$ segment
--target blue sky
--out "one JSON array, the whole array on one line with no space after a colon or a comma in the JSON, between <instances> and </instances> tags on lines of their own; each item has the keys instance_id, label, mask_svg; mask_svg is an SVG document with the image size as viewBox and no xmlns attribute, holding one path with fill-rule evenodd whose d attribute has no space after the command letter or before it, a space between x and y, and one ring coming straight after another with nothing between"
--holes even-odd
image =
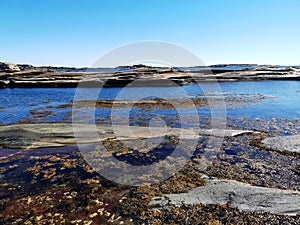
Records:
<instances>
[{"instance_id":1,"label":"blue sky","mask_svg":"<svg viewBox=\"0 0 300 225\"><path fill-rule=\"evenodd\" d=\"M103 54L118 46L137 41L150 40L167 41L181 46L195 53L207 64L234 63L246 63L296 65L300 65L300 0L254 0L250 1L236 0L188 0L184 1L158 0L106 0L74 1L68 0L53 0L49 1L33 0L11 0L1 2L0 25L1 29L0 42L0 61L41 65L90 66Z\"/></svg>"}]
</instances>

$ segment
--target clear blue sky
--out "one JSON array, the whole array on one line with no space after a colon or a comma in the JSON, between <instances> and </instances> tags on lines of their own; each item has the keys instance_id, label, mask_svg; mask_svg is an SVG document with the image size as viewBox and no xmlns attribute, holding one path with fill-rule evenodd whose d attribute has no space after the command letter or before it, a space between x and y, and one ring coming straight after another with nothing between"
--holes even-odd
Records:
<instances>
[{"instance_id":1,"label":"clear blue sky","mask_svg":"<svg viewBox=\"0 0 300 225\"><path fill-rule=\"evenodd\" d=\"M65 0L7 0L1 2L0 25L0 61L41 65L90 66L102 55L111 49L124 44L136 41L149 40L166 41L177 44L188 49L196 54L207 64L232 63L248 63L294 65L300 65L300 0L294 0L188 0L184 1L166 0L91 0L87 1Z\"/></svg>"}]
</instances>

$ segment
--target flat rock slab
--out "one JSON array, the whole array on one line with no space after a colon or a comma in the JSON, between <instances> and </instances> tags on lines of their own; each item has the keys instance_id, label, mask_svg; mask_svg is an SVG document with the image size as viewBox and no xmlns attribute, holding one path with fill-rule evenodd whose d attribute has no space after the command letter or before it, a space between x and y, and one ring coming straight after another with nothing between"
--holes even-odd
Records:
<instances>
[{"instance_id":1,"label":"flat rock slab","mask_svg":"<svg viewBox=\"0 0 300 225\"><path fill-rule=\"evenodd\" d=\"M0 146L4 148L21 149L31 149L53 147L60 147L64 146L77 144L77 140L75 138L72 124L60 123L52 123L46 124L22 124L3 126L0 127ZM84 125L77 125L77 128L81 131L79 135L80 140L82 140L81 144L85 143L89 143L96 142L102 140L99 138L95 139L92 133L92 127ZM100 137L105 138L105 134Z\"/></svg>"},{"instance_id":2,"label":"flat rock slab","mask_svg":"<svg viewBox=\"0 0 300 225\"><path fill-rule=\"evenodd\" d=\"M290 136L284 136L272 137L264 139L262 142L265 147L273 149L281 152L285 151L292 152L300 153L300 135L294 135Z\"/></svg>"},{"instance_id":3,"label":"flat rock slab","mask_svg":"<svg viewBox=\"0 0 300 225\"><path fill-rule=\"evenodd\" d=\"M253 186L243 183L231 180L223 180L214 179L208 180L206 186L195 188L186 193L165 195L161 197L154 197L149 204L150 206L158 208L162 207L168 204L173 204L179 206L183 205L204 204L223 204L230 203L233 207L237 207L243 211L248 211L252 212L257 211L268 212L281 215L297 215L300 211L300 192L298 191L285 190Z\"/></svg>"},{"instance_id":4,"label":"flat rock slab","mask_svg":"<svg viewBox=\"0 0 300 225\"><path fill-rule=\"evenodd\" d=\"M0 126L0 147L4 148L27 149L31 149L51 147L58 147L77 144L92 143L107 139L116 137L120 140L151 138L174 135L186 139L193 139L202 136L229 137L252 132L248 130L232 130L212 129L208 130L202 129L197 130L191 129L184 129L164 127L150 127L124 126L115 126L111 127L109 126L80 124L60 123L43 123L41 124L18 124L14 125ZM76 132L76 139L74 133L74 128Z\"/></svg>"}]
</instances>

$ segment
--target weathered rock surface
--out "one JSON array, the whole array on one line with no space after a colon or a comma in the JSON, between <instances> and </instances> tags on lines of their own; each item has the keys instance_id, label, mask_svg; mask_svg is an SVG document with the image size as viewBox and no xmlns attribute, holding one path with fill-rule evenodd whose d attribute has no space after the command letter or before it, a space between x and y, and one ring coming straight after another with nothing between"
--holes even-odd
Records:
<instances>
[{"instance_id":1,"label":"weathered rock surface","mask_svg":"<svg viewBox=\"0 0 300 225\"><path fill-rule=\"evenodd\" d=\"M252 132L248 130L223 130L213 129L209 130L201 129L195 131L192 129L188 129L168 128L167 130L163 127L151 127L151 130L147 127L127 126L117 126L111 127L98 125L95 127L94 125L58 123L52 123L46 124L18 124L14 125L0 126L0 146L4 148L32 149L50 147L57 147L78 144L98 142L105 139L117 136L119 140L127 140L143 138L153 138L168 135L173 135L177 136L182 135L182 138L187 139L193 139L199 136L199 135L206 136L226 137L239 135ZM77 130L76 134L77 140L75 138L73 128ZM95 132L95 128L99 135L93 135Z\"/></svg>"},{"instance_id":2,"label":"weathered rock surface","mask_svg":"<svg viewBox=\"0 0 300 225\"><path fill-rule=\"evenodd\" d=\"M300 153L300 135L293 135L289 136L284 136L272 137L264 139L262 142L263 143L265 147L278 151L282 152L286 151L287 152L293 152Z\"/></svg>"},{"instance_id":3,"label":"weathered rock surface","mask_svg":"<svg viewBox=\"0 0 300 225\"><path fill-rule=\"evenodd\" d=\"M199 204L229 204L244 211L259 211L268 212L281 215L297 215L300 211L300 192L298 191L285 190L270 188L251 186L251 185L231 180L215 179L207 179L207 183L206 186L196 188L191 190L186 193L165 195L161 197L153 197L149 205L151 206L159 208L169 204L173 204L177 206Z\"/></svg>"},{"instance_id":4,"label":"weathered rock surface","mask_svg":"<svg viewBox=\"0 0 300 225\"><path fill-rule=\"evenodd\" d=\"M110 72L98 72L94 70L86 68L79 69L73 68L56 68L46 67L38 68L27 65L17 65L0 63L0 87L4 88L7 87L76 87L80 81L87 87L95 87L104 85L107 87L125 86L136 80L143 80L135 84L141 86L159 86L182 85L195 82L220 81L262 80L300 80L300 69L294 68L284 68L262 67L250 69L237 70L223 69L211 67L206 69L202 68L198 70L175 70L172 68L137 67L133 67L128 70L122 71L122 70Z\"/></svg>"},{"instance_id":5,"label":"weathered rock surface","mask_svg":"<svg viewBox=\"0 0 300 225\"><path fill-rule=\"evenodd\" d=\"M16 72L20 71L20 69L18 65L10 63L6 63L0 62L0 71L11 72Z\"/></svg>"}]
</instances>

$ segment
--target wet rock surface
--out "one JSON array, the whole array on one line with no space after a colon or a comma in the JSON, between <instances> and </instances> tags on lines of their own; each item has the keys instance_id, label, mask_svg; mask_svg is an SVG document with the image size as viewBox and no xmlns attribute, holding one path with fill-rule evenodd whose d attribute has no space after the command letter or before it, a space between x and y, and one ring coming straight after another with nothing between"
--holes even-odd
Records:
<instances>
[{"instance_id":1,"label":"wet rock surface","mask_svg":"<svg viewBox=\"0 0 300 225\"><path fill-rule=\"evenodd\" d=\"M222 181L222 187L231 186L228 180L241 189L234 188L236 200L239 204L242 199L236 196L248 197L249 201L244 201L243 206L255 207L251 203L251 198L260 199L265 203L273 199L271 203L263 207L268 209L269 205L280 203L273 198L276 192L268 192L264 195L264 190L280 190L286 197L285 193L299 192L300 174L300 161L297 155L282 154L277 151L268 150L259 144L263 140L269 137L285 134L299 134L299 120L275 119L277 120L250 119L242 118L236 119L230 118L227 125L231 130L247 129L259 130L259 133L246 133L239 135L225 137L219 150L215 149L214 157L203 167L205 152L212 152L209 146L208 136L201 137L190 162L167 180L138 187L129 187L116 184L99 175L95 170L88 165L76 146L71 145L64 147L30 149L24 151L7 149L12 153L3 155L0 162L1 179L0 186L0 221L4 224L20 223L25 224L46 224L50 221L55 224L84 224L88 223L101 224L161 224L236 224L240 223L249 224L299 224L300 219L299 215L295 216L296 212L279 211L255 212L245 211L228 201L229 196L234 200L234 195L226 192L226 187L215 190L216 195L224 193L226 202L216 202L212 204L176 205L170 204L162 206L158 209L148 205L155 196L159 196L188 193L197 188L211 188L210 181L203 173ZM53 133L62 136L73 136L70 124L27 124L7 126L1 126L3 136L6 132L6 137L15 132L17 139L24 138L28 140L37 139L44 135L54 139ZM136 142L142 151L133 151L121 145L113 138L104 139L104 144L107 148L109 153L117 159L129 163L144 164L155 162L167 148L163 148L158 151L144 151L145 147ZM98 147L90 145L91 157L97 162ZM143 131L138 130L139 137L143 137ZM245 195L244 188L253 195ZM266 189L255 189L251 187L265 187ZM270 131L268 127L277 127ZM144 131L144 137L150 134ZM98 161L99 166L103 161Z\"/></svg>"},{"instance_id":2,"label":"wet rock surface","mask_svg":"<svg viewBox=\"0 0 300 225\"><path fill-rule=\"evenodd\" d=\"M51 102L45 106L38 106L36 110L31 111L32 116L12 125L0 126L1 155L0 160L0 224L7 224L194 224L300 224L300 216L294 204L287 207L294 210L283 210L273 205L293 203L298 197L289 202L285 201L291 193L298 193L300 189L300 160L298 152L282 151L264 145L263 141L282 136L276 143L287 143L285 137L297 137L300 133L300 118L289 119L285 118L227 118L227 129L213 129L210 118L205 116L199 117L199 129L184 129L182 135L187 139L197 138L198 142L188 161L166 180L161 180L162 175L169 171L171 165L166 163L178 142L180 123L178 116L161 116L169 128L157 127L149 130L149 121L152 117L142 113L154 109L170 109L169 105L156 99L148 99L139 103L137 110L130 115L130 126L117 126L113 132L111 119L115 119L123 124L126 118L121 116L96 118L96 139L92 134L93 127L78 124L79 136L89 155L88 159L76 145L71 117L72 113L54 123L47 123L47 117L51 117L53 108L61 109L73 107L72 103L54 106ZM158 181L150 184L147 176L139 177L145 183L138 187L117 184L98 173L102 167L117 166L105 159L111 157L117 160L137 167L151 165L163 162L163 170L152 171L152 175ZM188 204L167 204L156 208L148 205L155 196L176 195L185 195L197 189L210 191L215 190L216 196L221 197L214 202ZM228 96L225 102L233 108L256 103L266 96ZM100 108L112 108L112 102L107 100L95 102L79 102L78 108L87 108L91 105ZM195 96L199 107L208 104L199 96ZM118 106L125 109L131 101L118 101ZM144 141L146 138L150 141L161 140L161 144L153 146ZM263 211L251 211L258 203L260 198ZM99 158L99 141L106 149ZM217 189L209 182L213 181L203 174L215 178ZM233 186L237 186L232 193L228 190ZM277 196L283 201L276 201L273 196ZM133 132L133 136L127 134L130 128ZM61 110L52 113L61 114ZM281 147L290 146L291 142ZM133 148L127 147L128 142ZM182 148L183 154L187 148ZM178 163L183 159L177 158ZM91 161L95 166L91 167ZM219 142L218 146L213 144Z\"/></svg>"}]
</instances>

